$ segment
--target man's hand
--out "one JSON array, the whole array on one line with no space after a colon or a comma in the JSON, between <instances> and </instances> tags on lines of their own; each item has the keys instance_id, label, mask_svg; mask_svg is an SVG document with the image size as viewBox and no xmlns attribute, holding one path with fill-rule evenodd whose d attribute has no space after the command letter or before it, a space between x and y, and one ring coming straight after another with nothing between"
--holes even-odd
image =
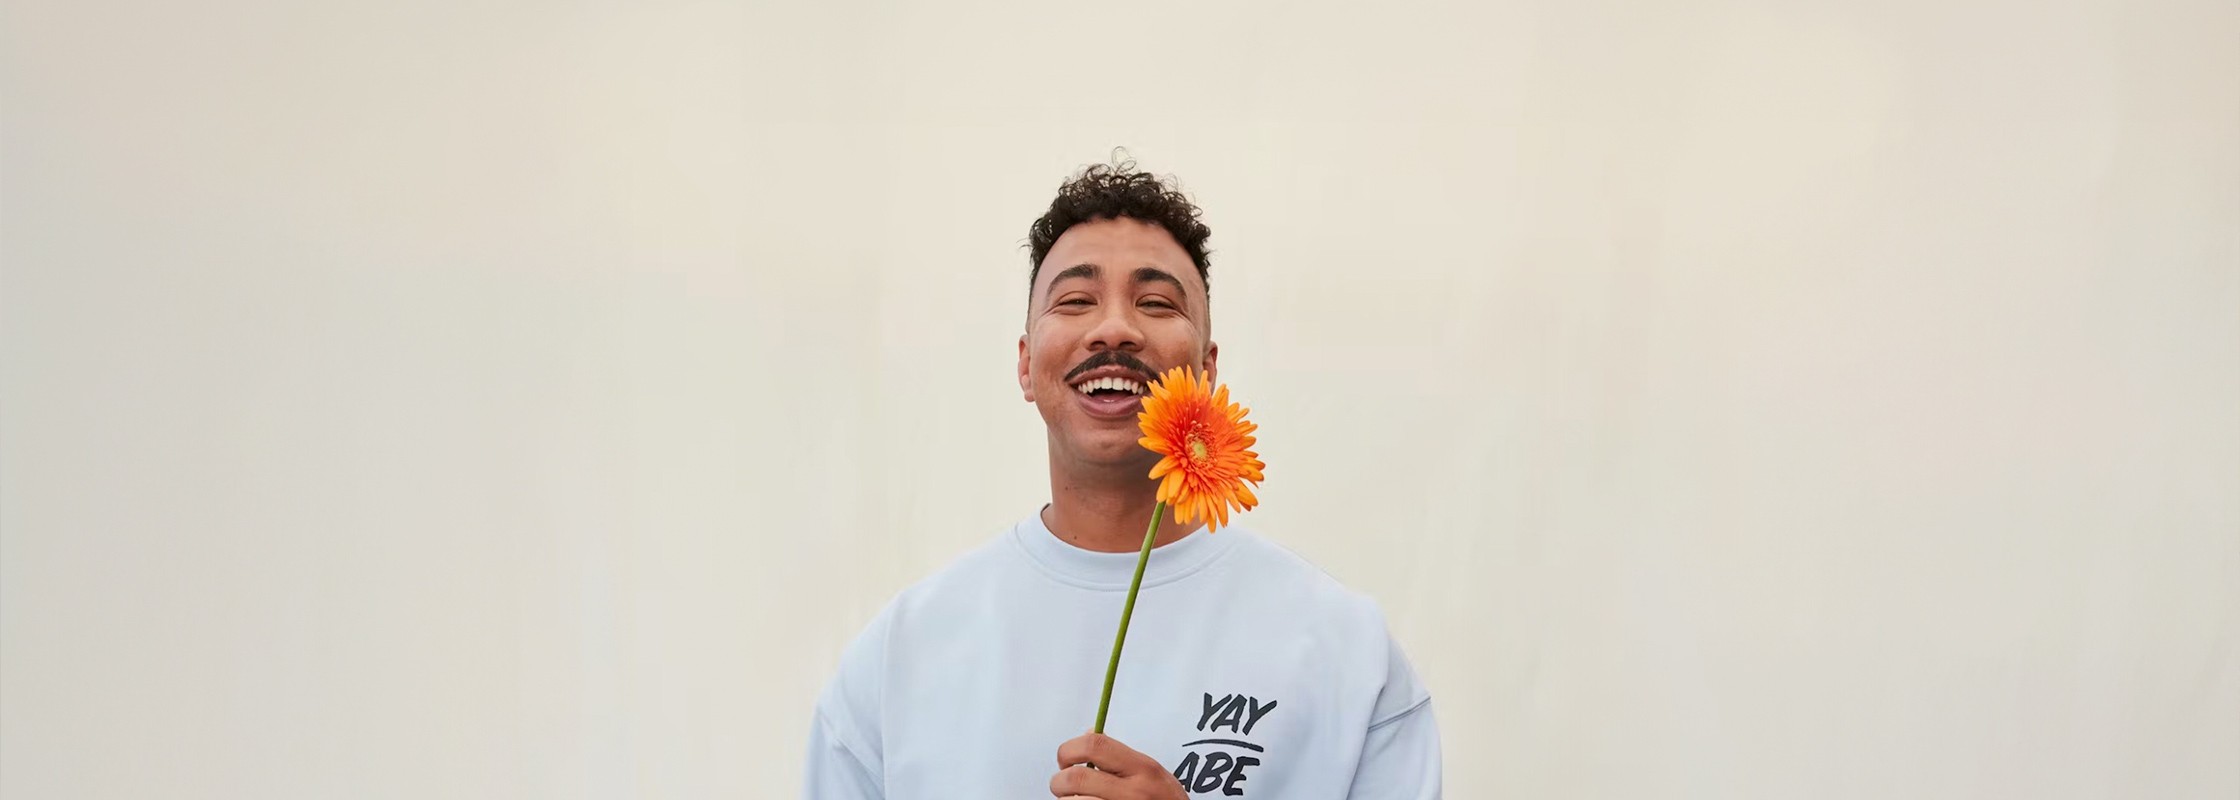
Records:
<instances>
[{"instance_id":1,"label":"man's hand","mask_svg":"<svg viewBox=\"0 0 2240 800\"><path fill-rule=\"evenodd\" d=\"M1063 743L1056 752L1059 769L1049 785L1054 796L1070 800L1188 800L1180 783L1157 761L1103 734L1089 733Z\"/></svg>"}]
</instances>

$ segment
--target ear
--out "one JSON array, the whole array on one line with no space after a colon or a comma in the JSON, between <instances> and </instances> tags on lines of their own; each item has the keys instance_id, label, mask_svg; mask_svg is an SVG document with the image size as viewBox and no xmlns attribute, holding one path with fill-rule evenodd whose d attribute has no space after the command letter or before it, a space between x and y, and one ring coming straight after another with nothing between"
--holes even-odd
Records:
<instances>
[{"instance_id":1,"label":"ear","mask_svg":"<svg viewBox=\"0 0 2240 800\"><path fill-rule=\"evenodd\" d=\"M1217 379L1218 373L1217 363L1219 350L1218 343L1209 342L1207 351L1203 359L1202 368L1206 375L1209 383L1218 383Z\"/></svg>"},{"instance_id":2,"label":"ear","mask_svg":"<svg viewBox=\"0 0 2240 800\"><path fill-rule=\"evenodd\" d=\"M1018 346L1017 378L1025 401L1031 403L1036 402L1029 369L1030 367L1028 335L1023 334L1019 339Z\"/></svg>"}]
</instances>

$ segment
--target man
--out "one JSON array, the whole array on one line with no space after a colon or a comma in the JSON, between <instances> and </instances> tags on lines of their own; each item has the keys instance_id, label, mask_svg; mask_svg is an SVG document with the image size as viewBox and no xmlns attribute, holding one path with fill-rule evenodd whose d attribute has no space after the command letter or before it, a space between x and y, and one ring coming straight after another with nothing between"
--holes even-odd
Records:
<instances>
[{"instance_id":1,"label":"man","mask_svg":"<svg viewBox=\"0 0 2240 800\"><path fill-rule=\"evenodd\" d=\"M1290 552L1238 525L1213 532L1163 519L1113 693L1106 735L1084 734L1093 720L1118 618L1155 501L1149 471L1160 456L1140 447L1136 416L1148 381L1182 364L1217 376L1218 347L1210 338L1206 243L1210 233L1191 201L1156 178L1124 165L1090 167L1065 183L1047 212L1031 226L1029 318L1018 348L1018 385L1045 421L1052 501L1005 533L896 597L851 645L817 705L807 759L806 797L816 800L1023 800L1046 792L1065 799L1168 800L1197 796L1281 799L1438 798L1441 756L1428 694L1389 635L1377 606Z\"/></svg>"}]
</instances>

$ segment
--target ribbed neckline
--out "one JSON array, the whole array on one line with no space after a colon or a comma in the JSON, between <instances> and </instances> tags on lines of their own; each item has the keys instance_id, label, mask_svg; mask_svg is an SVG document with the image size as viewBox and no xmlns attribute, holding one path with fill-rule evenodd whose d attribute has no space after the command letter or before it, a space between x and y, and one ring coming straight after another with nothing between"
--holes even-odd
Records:
<instances>
[{"instance_id":1,"label":"ribbed neckline","mask_svg":"<svg viewBox=\"0 0 2240 800\"><path fill-rule=\"evenodd\" d=\"M1139 552L1109 553L1086 550L1059 539L1043 522L1039 509L1014 526L1010 538L1030 562L1055 579L1074 586L1101 591L1126 590L1133 576ZM1247 532L1239 526L1229 526L1214 534L1201 529L1175 541L1154 549L1146 567L1143 586L1152 587L1184 578L1208 565L1232 549Z\"/></svg>"}]
</instances>

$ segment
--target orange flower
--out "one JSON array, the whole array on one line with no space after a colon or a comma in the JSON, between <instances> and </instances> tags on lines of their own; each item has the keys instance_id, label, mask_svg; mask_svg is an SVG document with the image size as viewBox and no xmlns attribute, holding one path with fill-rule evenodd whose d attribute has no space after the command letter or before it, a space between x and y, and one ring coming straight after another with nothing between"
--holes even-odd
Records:
<instances>
[{"instance_id":1,"label":"orange flower","mask_svg":"<svg viewBox=\"0 0 2240 800\"><path fill-rule=\"evenodd\" d=\"M1253 451L1255 424L1245 421L1246 408L1229 401L1227 387L1214 387L1208 377L1177 366L1152 384L1139 415L1139 427L1145 435L1139 442L1145 447L1164 456L1148 475L1160 481L1156 500L1173 506L1178 522L1187 523L1201 517L1207 520L1210 531L1227 524L1230 509L1250 510L1258 501L1246 483L1262 481L1264 465Z\"/></svg>"}]
</instances>

